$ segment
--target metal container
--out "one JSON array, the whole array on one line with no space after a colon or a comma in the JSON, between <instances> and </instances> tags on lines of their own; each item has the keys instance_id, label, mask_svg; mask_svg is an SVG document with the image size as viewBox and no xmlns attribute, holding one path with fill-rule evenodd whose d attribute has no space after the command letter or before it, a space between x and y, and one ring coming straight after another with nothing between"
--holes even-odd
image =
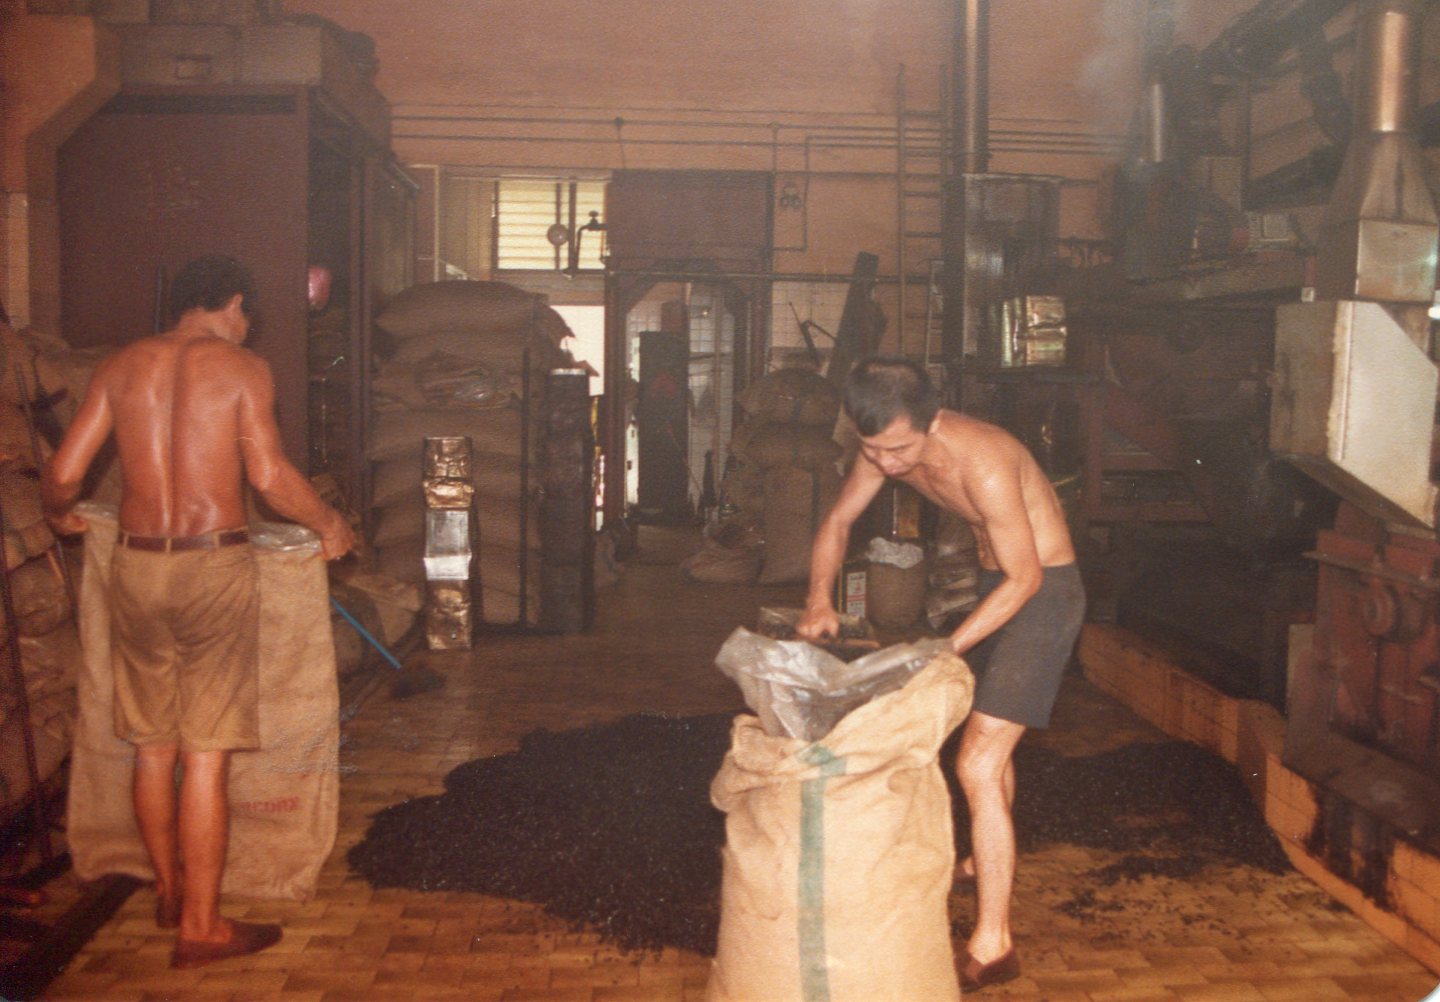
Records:
<instances>
[{"instance_id":1,"label":"metal container","mask_svg":"<svg viewBox=\"0 0 1440 1002\"><path fill-rule=\"evenodd\" d=\"M1271 449L1373 516L1389 522L1434 527L1436 491L1429 478L1437 384L1437 368L1383 307L1372 303L1347 301L1289 304L1278 308L1270 440Z\"/></svg>"}]
</instances>

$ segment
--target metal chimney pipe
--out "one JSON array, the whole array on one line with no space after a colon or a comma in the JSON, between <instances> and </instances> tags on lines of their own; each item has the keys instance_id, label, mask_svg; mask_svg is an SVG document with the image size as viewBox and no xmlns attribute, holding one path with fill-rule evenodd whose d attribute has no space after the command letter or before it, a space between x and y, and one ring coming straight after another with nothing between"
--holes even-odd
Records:
<instances>
[{"instance_id":1,"label":"metal chimney pipe","mask_svg":"<svg viewBox=\"0 0 1440 1002\"><path fill-rule=\"evenodd\" d=\"M1170 155L1167 127L1167 96L1165 84L1157 71L1152 71L1145 84L1144 105L1144 156L1147 163L1160 164L1167 162Z\"/></svg>"},{"instance_id":2,"label":"metal chimney pipe","mask_svg":"<svg viewBox=\"0 0 1440 1002\"><path fill-rule=\"evenodd\" d=\"M1434 298L1440 226L1418 143L1409 130L1418 88L1420 21L1425 0L1361 0L1355 70L1355 129L1327 208L1316 250L1316 298L1331 300L1368 300L1398 304L1429 304Z\"/></svg>"},{"instance_id":3,"label":"metal chimney pipe","mask_svg":"<svg viewBox=\"0 0 1440 1002\"><path fill-rule=\"evenodd\" d=\"M1371 0L1362 9L1357 53L1358 73L1355 109L1357 132L1409 132L1410 119L1417 100L1419 71L1418 63L1421 4L1418 0Z\"/></svg>"},{"instance_id":4,"label":"metal chimney pipe","mask_svg":"<svg viewBox=\"0 0 1440 1002\"><path fill-rule=\"evenodd\" d=\"M957 0L954 46L954 85L956 116L954 132L958 140L957 147L958 173L987 173L990 160L988 121L989 0Z\"/></svg>"}]
</instances>

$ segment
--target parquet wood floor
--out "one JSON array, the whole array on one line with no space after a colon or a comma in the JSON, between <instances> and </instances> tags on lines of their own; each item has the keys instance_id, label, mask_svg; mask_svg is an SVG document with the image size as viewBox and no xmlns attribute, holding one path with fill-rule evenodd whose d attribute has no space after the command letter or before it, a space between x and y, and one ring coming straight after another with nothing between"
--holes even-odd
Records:
<instances>
[{"instance_id":1,"label":"parquet wood floor","mask_svg":"<svg viewBox=\"0 0 1440 1002\"><path fill-rule=\"evenodd\" d=\"M533 728L569 729L641 711L689 714L739 709L738 692L711 664L714 653L735 625L752 625L759 605L797 605L802 589L686 584L673 561L688 552L689 538L646 529L641 559L627 565L621 584L602 593L599 620L592 634L570 637L483 637L473 652L436 656L432 665L446 676L445 688L397 702L381 687L343 728L340 835L313 899L305 903L228 900L229 916L284 923L282 943L260 955L185 972L167 968L173 936L154 928L152 892L138 891L49 987L45 999L114 1002L177 1000L324 1002L363 1000L437 1002L700 1002L709 969L707 958L672 950L633 957L545 916L538 906L468 894L375 890L346 870L345 852L363 836L372 812L408 797L439 792L446 771L475 757L507 752ZM1238 866L1185 879L1121 883L1081 921L1055 907L1072 873L1105 864L1099 852L1059 845L1021 857L1016 889L1015 929L1025 971L1020 980L979 993L981 998L1090 1002L1417 1002L1436 988L1438 978L1296 873L1276 876ZM1082 754L1164 736L1076 676L1068 680L1054 728L1031 737L1067 754ZM970 891L953 895L958 924L969 922Z\"/></svg>"}]
</instances>

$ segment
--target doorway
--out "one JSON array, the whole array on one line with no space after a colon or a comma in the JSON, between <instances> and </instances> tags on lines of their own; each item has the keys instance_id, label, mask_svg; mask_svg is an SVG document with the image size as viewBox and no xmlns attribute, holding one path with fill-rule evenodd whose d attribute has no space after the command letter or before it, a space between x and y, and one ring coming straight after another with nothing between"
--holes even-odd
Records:
<instances>
[{"instance_id":1,"label":"doorway","mask_svg":"<svg viewBox=\"0 0 1440 1002\"><path fill-rule=\"evenodd\" d=\"M626 508L637 521L666 525L703 519L715 503L715 485L720 477L733 423L737 313L732 289L718 282L663 282L655 284L624 318L628 375L635 390L633 408L626 424Z\"/></svg>"}]
</instances>

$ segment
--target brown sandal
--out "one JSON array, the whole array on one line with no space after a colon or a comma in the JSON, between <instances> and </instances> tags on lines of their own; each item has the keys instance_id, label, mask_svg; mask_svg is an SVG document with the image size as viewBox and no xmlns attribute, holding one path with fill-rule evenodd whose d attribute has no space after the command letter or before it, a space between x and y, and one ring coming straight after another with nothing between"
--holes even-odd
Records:
<instances>
[{"instance_id":1,"label":"brown sandal","mask_svg":"<svg viewBox=\"0 0 1440 1002\"><path fill-rule=\"evenodd\" d=\"M229 941L218 943L177 939L170 966L174 968L194 968L219 960L248 955L261 951L277 943L282 935L281 926L274 924L259 924L231 920L232 932Z\"/></svg>"},{"instance_id":2,"label":"brown sandal","mask_svg":"<svg viewBox=\"0 0 1440 1002\"><path fill-rule=\"evenodd\" d=\"M971 957L968 951L962 951L960 969L963 992L972 992L991 985L1004 983L1018 978L1020 974L1020 965L1014 947L992 962L983 964Z\"/></svg>"}]
</instances>

